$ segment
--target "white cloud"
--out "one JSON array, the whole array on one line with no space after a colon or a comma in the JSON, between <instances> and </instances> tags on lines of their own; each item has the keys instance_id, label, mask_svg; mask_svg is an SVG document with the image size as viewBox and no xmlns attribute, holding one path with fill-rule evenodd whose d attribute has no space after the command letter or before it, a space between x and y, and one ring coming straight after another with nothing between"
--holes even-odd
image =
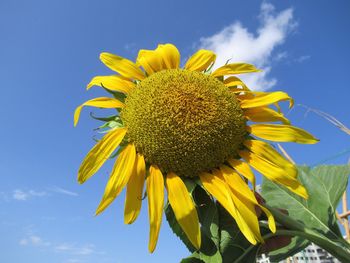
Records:
<instances>
[{"instance_id":1,"label":"white cloud","mask_svg":"<svg viewBox=\"0 0 350 263\"><path fill-rule=\"evenodd\" d=\"M23 246L28 245L29 241L28 243L28 239L24 238L22 238L19 242L19 244Z\"/></svg>"},{"instance_id":2,"label":"white cloud","mask_svg":"<svg viewBox=\"0 0 350 263\"><path fill-rule=\"evenodd\" d=\"M78 196L78 194L74 192L55 186L56 187L46 189L46 191L27 190L27 191L19 189L15 189L12 194L12 198L18 201L25 201L31 198L36 197L44 197L49 196L53 193L57 193L72 196ZM0 196L5 194L4 193L2 194L0 192Z\"/></svg>"},{"instance_id":3,"label":"white cloud","mask_svg":"<svg viewBox=\"0 0 350 263\"><path fill-rule=\"evenodd\" d=\"M302 63L307 60L311 58L312 57L308 55L304 55L302 56L301 56L294 60L297 61L295 62Z\"/></svg>"},{"instance_id":4,"label":"white cloud","mask_svg":"<svg viewBox=\"0 0 350 263\"><path fill-rule=\"evenodd\" d=\"M55 250L60 251L69 251L73 250L73 245L65 243L61 244L55 246Z\"/></svg>"},{"instance_id":5,"label":"white cloud","mask_svg":"<svg viewBox=\"0 0 350 263\"><path fill-rule=\"evenodd\" d=\"M29 245L36 246L44 246L46 247L51 245L50 242L44 241L41 237L34 235L30 235L26 237L21 239L19 242L20 245L25 246Z\"/></svg>"},{"instance_id":6,"label":"white cloud","mask_svg":"<svg viewBox=\"0 0 350 263\"><path fill-rule=\"evenodd\" d=\"M52 251L80 258L80 257L85 258L85 257L93 254L100 255L104 255L105 253L101 251L96 250L95 244L85 244L81 245L74 243L62 243L50 242L46 240L34 233L32 229L30 228L25 236L19 240L19 245L22 246L40 247L41 248L45 247ZM75 259L78 260L80 259Z\"/></svg>"},{"instance_id":7,"label":"white cloud","mask_svg":"<svg viewBox=\"0 0 350 263\"><path fill-rule=\"evenodd\" d=\"M75 254L80 255L89 255L96 252L95 251L95 250L93 245L88 245L80 247L75 250Z\"/></svg>"},{"instance_id":8,"label":"white cloud","mask_svg":"<svg viewBox=\"0 0 350 263\"><path fill-rule=\"evenodd\" d=\"M45 192L38 192L33 190L29 190L29 194L32 196L43 197L43 196L47 196L48 194Z\"/></svg>"},{"instance_id":9,"label":"white cloud","mask_svg":"<svg viewBox=\"0 0 350 263\"><path fill-rule=\"evenodd\" d=\"M14 190L13 194L13 198L16 200L24 201L28 199L29 198L29 194L22 191L22 190L17 189L15 190Z\"/></svg>"},{"instance_id":10,"label":"white cloud","mask_svg":"<svg viewBox=\"0 0 350 263\"><path fill-rule=\"evenodd\" d=\"M42 197L47 196L47 193L45 192L40 192L32 190L26 191L24 191L20 189L17 189L13 191L13 196L12 194L13 199L20 201L25 201L32 197Z\"/></svg>"},{"instance_id":11,"label":"white cloud","mask_svg":"<svg viewBox=\"0 0 350 263\"><path fill-rule=\"evenodd\" d=\"M244 62L251 63L264 70L263 72L254 74L242 75L242 78L251 89L258 90L266 90L272 88L278 81L274 78L269 76L271 69L271 61L275 48L284 42L289 32L296 27L296 23L293 19L293 9L289 8L280 12L276 13L273 4L262 2L259 18L260 24L256 32L251 32L239 22L235 22L214 35L200 39L200 48L212 50L217 54L217 59L214 68L224 64L229 58L233 62Z\"/></svg>"},{"instance_id":12,"label":"white cloud","mask_svg":"<svg viewBox=\"0 0 350 263\"><path fill-rule=\"evenodd\" d=\"M68 253L74 255L78 255L83 256L97 253L100 254L102 253L95 250L95 246L93 244L89 244L80 246L73 244L66 243L62 243L62 244L57 245L53 248L58 252L63 252Z\"/></svg>"},{"instance_id":13,"label":"white cloud","mask_svg":"<svg viewBox=\"0 0 350 263\"><path fill-rule=\"evenodd\" d=\"M285 51L281 52L280 52L275 55L273 59L276 61L280 61L287 58L288 57L288 53Z\"/></svg>"},{"instance_id":14,"label":"white cloud","mask_svg":"<svg viewBox=\"0 0 350 263\"><path fill-rule=\"evenodd\" d=\"M78 196L78 193L67 190L56 186L51 189L54 192L67 195L72 196Z\"/></svg>"}]
</instances>

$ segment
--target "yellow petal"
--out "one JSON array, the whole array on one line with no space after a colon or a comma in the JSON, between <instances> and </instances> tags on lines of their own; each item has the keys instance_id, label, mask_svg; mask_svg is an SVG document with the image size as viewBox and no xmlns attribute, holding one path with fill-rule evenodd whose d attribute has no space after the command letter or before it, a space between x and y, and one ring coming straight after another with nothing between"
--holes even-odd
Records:
<instances>
[{"instance_id":1,"label":"yellow petal","mask_svg":"<svg viewBox=\"0 0 350 263\"><path fill-rule=\"evenodd\" d=\"M214 176L219 178L226 184L228 189L229 189L230 195L236 209L236 213L234 218L239 228L242 233L250 243L255 244L259 242L265 243L261 236L257 217L254 205L246 200L241 198L237 193L238 192L232 190L231 186L226 179L226 176L221 170L215 169L213 171ZM237 175L231 168L230 170Z\"/></svg>"},{"instance_id":2,"label":"yellow petal","mask_svg":"<svg viewBox=\"0 0 350 263\"><path fill-rule=\"evenodd\" d=\"M252 192L248 186L236 172L228 167L223 165L224 166L220 166L220 171L222 174L224 179L228 185L231 191L231 196L238 211L240 215L239 220L243 220L245 222L240 222L241 225L245 224L242 232L245 236L250 237L259 242L264 242L260 232L259 224L255 208L255 204L249 200L248 196L253 199L255 198Z\"/></svg>"},{"instance_id":3,"label":"yellow petal","mask_svg":"<svg viewBox=\"0 0 350 263\"><path fill-rule=\"evenodd\" d=\"M118 100L113 98L105 97L100 97L98 98L92 99L88 101L77 107L74 113L74 126L76 126L79 120L80 114L83 107L84 106L89 106L101 108L123 108L124 106L124 104Z\"/></svg>"},{"instance_id":4,"label":"yellow petal","mask_svg":"<svg viewBox=\"0 0 350 263\"><path fill-rule=\"evenodd\" d=\"M137 63L141 65L144 69L148 75L150 75L156 72L160 71L165 68L164 65L162 57L159 51L157 50L140 50L138 54L137 61Z\"/></svg>"},{"instance_id":5,"label":"yellow petal","mask_svg":"<svg viewBox=\"0 0 350 263\"><path fill-rule=\"evenodd\" d=\"M270 211L265 207L263 205L257 204L262 210L266 215L268 219L268 222L269 228L273 234L274 233L276 232L276 223L274 217Z\"/></svg>"},{"instance_id":6,"label":"yellow petal","mask_svg":"<svg viewBox=\"0 0 350 263\"><path fill-rule=\"evenodd\" d=\"M229 188L221 174L216 171L215 175L207 173L201 173L199 176L202 183L205 189L220 203L235 220L238 226L241 231L245 236L252 244L257 244L256 239L253 233L251 232L249 227L242 216L238 211L232 199L232 194Z\"/></svg>"},{"instance_id":7,"label":"yellow petal","mask_svg":"<svg viewBox=\"0 0 350 263\"><path fill-rule=\"evenodd\" d=\"M105 188L105 191L101 201L96 211L96 215L97 215L104 211L115 199L120 193L128 182L132 174L136 172L135 166L136 156L136 152L134 144L128 144L123 150L118 157L116 161L112 171L109 179Z\"/></svg>"},{"instance_id":8,"label":"yellow petal","mask_svg":"<svg viewBox=\"0 0 350 263\"><path fill-rule=\"evenodd\" d=\"M215 198L216 198L219 203L234 217L235 213L235 208L233 204L232 200L230 196L229 190L227 186L224 181L220 180L218 177L208 173L202 172L199 176L202 183L205 189Z\"/></svg>"},{"instance_id":9,"label":"yellow petal","mask_svg":"<svg viewBox=\"0 0 350 263\"><path fill-rule=\"evenodd\" d=\"M267 107L258 107L254 108L249 108L244 110L244 116L249 120L255 122L273 122L280 121L285 124L290 124L290 122L287 118L286 119L282 113L279 113Z\"/></svg>"},{"instance_id":10,"label":"yellow petal","mask_svg":"<svg viewBox=\"0 0 350 263\"><path fill-rule=\"evenodd\" d=\"M282 168L288 176L295 178L297 177L297 170L294 164L292 163L275 150L271 145L265 142L257 140L246 140L245 142L244 140L244 145L252 152L259 156L265 160L278 166Z\"/></svg>"},{"instance_id":11,"label":"yellow petal","mask_svg":"<svg viewBox=\"0 0 350 263\"><path fill-rule=\"evenodd\" d=\"M279 113L283 112L281 110L280 104L279 106L278 102L272 104L276 107L278 113Z\"/></svg>"},{"instance_id":12,"label":"yellow petal","mask_svg":"<svg viewBox=\"0 0 350 263\"><path fill-rule=\"evenodd\" d=\"M247 99L241 101L241 107L245 109L245 108L249 108L265 106L271 104L273 104L280 101L284 101L288 100L290 103L289 107L291 108L293 106L294 102L293 100L287 93L279 91L275 91L277 92L268 92L258 93L258 95L254 97Z\"/></svg>"},{"instance_id":13,"label":"yellow petal","mask_svg":"<svg viewBox=\"0 0 350 263\"><path fill-rule=\"evenodd\" d=\"M270 180L278 183L283 185L289 189L293 192L304 198L309 198L306 190L296 178L287 174L284 169L284 167L281 167L276 164L271 162L256 154L252 152L246 151L239 151L239 155L247 161L251 166Z\"/></svg>"},{"instance_id":14,"label":"yellow petal","mask_svg":"<svg viewBox=\"0 0 350 263\"><path fill-rule=\"evenodd\" d=\"M240 86L244 89L242 90L249 90L249 89L244 83L242 80L234 76L229 76L231 77L226 78L223 83L224 83L226 87L231 87Z\"/></svg>"},{"instance_id":15,"label":"yellow petal","mask_svg":"<svg viewBox=\"0 0 350 263\"><path fill-rule=\"evenodd\" d=\"M114 75L110 75L112 76L97 76L93 78L87 86L87 90L96 85L97 86L103 87L108 89L114 91L122 92L127 94L129 93L131 89L135 87L135 84L127 79L120 76Z\"/></svg>"},{"instance_id":16,"label":"yellow petal","mask_svg":"<svg viewBox=\"0 0 350 263\"><path fill-rule=\"evenodd\" d=\"M216 56L214 52L207 50L202 49L198 51L188 59L184 68L187 70L194 71L202 71L206 70L209 66L215 62Z\"/></svg>"},{"instance_id":17,"label":"yellow petal","mask_svg":"<svg viewBox=\"0 0 350 263\"><path fill-rule=\"evenodd\" d=\"M241 88L239 88L229 87L229 91L235 93L237 97L238 96L240 95L240 94L245 92L245 90Z\"/></svg>"},{"instance_id":18,"label":"yellow petal","mask_svg":"<svg viewBox=\"0 0 350 263\"><path fill-rule=\"evenodd\" d=\"M218 77L228 75L240 74L254 72L259 72L260 70L256 68L255 67L254 65L243 63L231 63L233 64L228 64L219 68L215 70L212 74L213 77Z\"/></svg>"},{"instance_id":19,"label":"yellow petal","mask_svg":"<svg viewBox=\"0 0 350 263\"><path fill-rule=\"evenodd\" d=\"M78 176L78 182L83 183L98 171L100 168L122 141L126 133L126 128L118 128L107 133L89 152L86 156L81 165L79 169Z\"/></svg>"},{"instance_id":20,"label":"yellow petal","mask_svg":"<svg viewBox=\"0 0 350 263\"><path fill-rule=\"evenodd\" d=\"M143 190L146 172L145 161L143 155L137 154L135 166L136 170L131 176L127 185L126 197L125 201L124 220L124 224L130 224L134 222L137 218L141 209Z\"/></svg>"},{"instance_id":21,"label":"yellow petal","mask_svg":"<svg viewBox=\"0 0 350 263\"><path fill-rule=\"evenodd\" d=\"M287 125L263 124L257 124L253 125L247 126L247 131L256 136L267 140L281 142L294 142L304 144L314 144L320 141L309 133L302 129L293 126Z\"/></svg>"},{"instance_id":22,"label":"yellow petal","mask_svg":"<svg viewBox=\"0 0 350 263\"><path fill-rule=\"evenodd\" d=\"M201 243L201 238L199 221L197 211L193 201L185 185L180 177L173 173L168 173L166 180L166 185L168 193L168 199L171 206L174 212L177 221L195 248L199 250Z\"/></svg>"},{"instance_id":23,"label":"yellow petal","mask_svg":"<svg viewBox=\"0 0 350 263\"><path fill-rule=\"evenodd\" d=\"M240 160L229 158L228 161L231 166L239 173L247 179L253 184L254 190L256 185L255 176L251 170L248 164Z\"/></svg>"},{"instance_id":24,"label":"yellow petal","mask_svg":"<svg viewBox=\"0 0 350 263\"><path fill-rule=\"evenodd\" d=\"M259 206L268 217L268 222L270 230L274 233L276 230L276 226L274 218L270 211L258 203L255 196L248 186L236 172L225 165L221 165L220 169L226 181L230 187L231 191L235 193L236 197L240 199L244 204L250 204L249 208L251 209L251 206ZM252 224L253 224L253 229L257 231L255 223L255 218ZM257 234L258 240L261 238L260 231ZM253 210L253 211L255 215L255 210Z\"/></svg>"},{"instance_id":25,"label":"yellow petal","mask_svg":"<svg viewBox=\"0 0 350 263\"><path fill-rule=\"evenodd\" d=\"M159 234L162 218L164 202L164 181L163 176L159 168L155 165L151 165L149 170L150 174L147 178L147 183L148 205L150 226L149 245L149 252L152 253L156 246Z\"/></svg>"},{"instance_id":26,"label":"yellow petal","mask_svg":"<svg viewBox=\"0 0 350 263\"><path fill-rule=\"evenodd\" d=\"M158 46L156 50L160 54L167 69L174 69L179 68L180 62L180 54L177 48L172 44L163 44L159 45Z\"/></svg>"},{"instance_id":27,"label":"yellow petal","mask_svg":"<svg viewBox=\"0 0 350 263\"><path fill-rule=\"evenodd\" d=\"M253 93L253 92L247 90L246 92L245 90L243 91L242 92L237 94L236 96L240 103L243 101L253 99L255 97Z\"/></svg>"},{"instance_id":28,"label":"yellow petal","mask_svg":"<svg viewBox=\"0 0 350 263\"><path fill-rule=\"evenodd\" d=\"M145 76L142 70L138 67L137 67L135 63L129 60L119 56L109 53L105 53L105 52L100 54L100 60L108 67L113 70L117 72L121 75L127 78L141 80L145 78Z\"/></svg>"}]
</instances>

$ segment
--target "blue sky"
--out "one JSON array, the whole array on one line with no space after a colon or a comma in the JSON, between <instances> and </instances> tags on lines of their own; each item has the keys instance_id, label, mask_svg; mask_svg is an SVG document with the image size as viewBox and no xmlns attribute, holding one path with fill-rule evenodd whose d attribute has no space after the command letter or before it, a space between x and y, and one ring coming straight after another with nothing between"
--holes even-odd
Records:
<instances>
[{"instance_id":1,"label":"blue sky","mask_svg":"<svg viewBox=\"0 0 350 263\"><path fill-rule=\"evenodd\" d=\"M2 103L0 109L1 137L0 165L0 262L13 263L35 263L146 262L177 262L188 253L183 245L172 233L164 220L156 252L152 256L147 251L148 233L148 224L146 204L134 226L123 225L123 209L124 199L121 195L108 210L99 217L92 216L102 194L112 164L107 165L87 183L81 187L76 181L76 175L80 162L93 144L94 128L99 124L88 117L90 109L83 112L79 126L73 129L73 110L83 101L104 94L96 87L86 93L85 86L93 76L112 73L98 61L99 53L106 50L134 60L140 48L153 49L159 43L171 42L177 45L184 60L199 47L211 48L217 52L220 62L230 58L257 64L265 72L257 77L246 79L250 86L257 89L284 90L294 97L296 104L301 104L330 113L346 125L350 125L348 106L349 97L348 72L350 57L350 18L348 14L350 4L347 0L331 2L325 1L215 1L128 1L31 1L1 0L0 5L0 68ZM313 165L350 148L349 136L312 112L305 115L305 109L297 105L288 115L295 125L307 129L322 141L316 145L302 145L284 144L285 148L298 163ZM349 152L326 162L339 164L346 163L350 157ZM95 110L98 115L104 112Z\"/></svg>"}]
</instances>

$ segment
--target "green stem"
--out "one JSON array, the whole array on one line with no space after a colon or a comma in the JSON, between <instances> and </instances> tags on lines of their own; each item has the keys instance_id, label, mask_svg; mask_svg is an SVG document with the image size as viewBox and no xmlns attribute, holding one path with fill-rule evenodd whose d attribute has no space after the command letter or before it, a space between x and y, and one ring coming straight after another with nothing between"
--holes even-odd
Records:
<instances>
[{"instance_id":1,"label":"green stem","mask_svg":"<svg viewBox=\"0 0 350 263\"><path fill-rule=\"evenodd\" d=\"M300 236L305 238L318 245L326 250L342 262L350 262L350 245L346 241L339 237L335 242L315 231L304 226L305 225L295 220L287 215L282 213L278 209L265 205L273 214L277 222L281 223L290 230L278 230L278 235ZM264 237L264 239L276 235L277 234L270 234Z\"/></svg>"},{"instance_id":2,"label":"green stem","mask_svg":"<svg viewBox=\"0 0 350 263\"><path fill-rule=\"evenodd\" d=\"M275 233L270 233L263 236L263 239L266 240L273 237L280 236L299 236L304 237L307 239L324 248L329 252L336 257L342 262L348 262L350 258L350 254L348 250L344 248L341 247L333 242L331 242L322 238L301 231L285 230L279 230ZM248 255L254 248L255 250L255 246L250 246L239 258L234 261L234 263L244 262L246 255Z\"/></svg>"}]
</instances>

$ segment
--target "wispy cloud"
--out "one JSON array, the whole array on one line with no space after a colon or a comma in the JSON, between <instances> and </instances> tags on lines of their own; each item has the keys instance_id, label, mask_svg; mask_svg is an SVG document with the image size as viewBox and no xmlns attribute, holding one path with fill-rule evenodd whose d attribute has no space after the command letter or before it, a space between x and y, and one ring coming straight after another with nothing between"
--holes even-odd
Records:
<instances>
[{"instance_id":1,"label":"wispy cloud","mask_svg":"<svg viewBox=\"0 0 350 263\"><path fill-rule=\"evenodd\" d=\"M95 245L91 243L81 244L74 242L62 242L48 241L47 239L43 238L37 234L33 226L32 225L25 228L25 235L19 240L18 244L23 247L30 247L35 248L46 249L48 252L59 253L70 258L64 262L83 262L88 256L95 255L101 256L106 254L105 252L97 250Z\"/></svg>"},{"instance_id":2,"label":"wispy cloud","mask_svg":"<svg viewBox=\"0 0 350 263\"><path fill-rule=\"evenodd\" d=\"M301 56L295 59L295 61L299 63L303 63L305 61L310 59L312 57L309 55L305 55Z\"/></svg>"},{"instance_id":3,"label":"wispy cloud","mask_svg":"<svg viewBox=\"0 0 350 263\"><path fill-rule=\"evenodd\" d=\"M274 6L264 1L261 6L259 17L260 25L255 32L251 32L243 25L238 21L226 27L219 32L211 36L202 38L199 44L200 48L213 50L217 55L217 61L214 68L224 64L229 59L234 62L246 62L255 64L258 67L263 69L264 72L246 75L242 75L242 78L252 90L266 90L272 88L277 82L276 78L270 77L271 65L271 60L273 56L273 51L284 42L287 36L297 25L293 18L293 9L291 8L276 13ZM281 56L286 56L288 53L280 53Z\"/></svg>"},{"instance_id":4,"label":"wispy cloud","mask_svg":"<svg viewBox=\"0 0 350 263\"><path fill-rule=\"evenodd\" d=\"M20 189L15 189L17 190L14 190L12 195L13 199L20 201L25 201L29 199L29 198L36 197L43 197L48 195L48 193L43 191L36 191L34 190L24 191Z\"/></svg>"},{"instance_id":5,"label":"wispy cloud","mask_svg":"<svg viewBox=\"0 0 350 263\"><path fill-rule=\"evenodd\" d=\"M289 56L287 52L285 51L281 52L280 52L275 55L273 59L276 61L280 61L285 59Z\"/></svg>"},{"instance_id":6,"label":"wispy cloud","mask_svg":"<svg viewBox=\"0 0 350 263\"><path fill-rule=\"evenodd\" d=\"M70 191L66 189L61 188L56 186L55 186L50 189L50 190L54 192L67 195L72 196L78 196L78 193Z\"/></svg>"},{"instance_id":7,"label":"wispy cloud","mask_svg":"<svg viewBox=\"0 0 350 263\"><path fill-rule=\"evenodd\" d=\"M16 200L24 201L28 199L29 198L29 194L21 190L17 189L15 190L14 190L13 194L13 198Z\"/></svg>"},{"instance_id":8,"label":"wispy cloud","mask_svg":"<svg viewBox=\"0 0 350 263\"><path fill-rule=\"evenodd\" d=\"M47 247L51 245L51 243L43 240L42 238L36 235L30 235L26 237L21 239L19 242L20 245L25 246L31 245L34 246Z\"/></svg>"},{"instance_id":9,"label":"wispy cloud","mask_svg":"<svg viewBox=\"0 0 350 263\"><path fill-rule=\"evenodd\" d=\"M89 244L78 246L80 245L66 243L62 243L62 244L57 245L53 248L58 252L63 252L68 253L74 255L85 255L98 254L96 253L101 254L101 252L97 252L94 245L93 244Z\"/></svg>"},{"instance_id":10,"label":"wispy cloud","mask_svg":"<svg viewBox=\"0 0 350 263\"><path fill-rule=\"evenodd\" d=\"M78 193L70 191L66 189L57 186L53 186L55 187L48 188L43 191L29 190L15 189L12 193L12 197L14 200L21 201L26 201L32 198L37 197L46 197L51 195L54 193L56 193L71 196L78 196ZM6 194L5 193L1 193L1 195L6 196Z\"/></svg>"}]
</instances>

